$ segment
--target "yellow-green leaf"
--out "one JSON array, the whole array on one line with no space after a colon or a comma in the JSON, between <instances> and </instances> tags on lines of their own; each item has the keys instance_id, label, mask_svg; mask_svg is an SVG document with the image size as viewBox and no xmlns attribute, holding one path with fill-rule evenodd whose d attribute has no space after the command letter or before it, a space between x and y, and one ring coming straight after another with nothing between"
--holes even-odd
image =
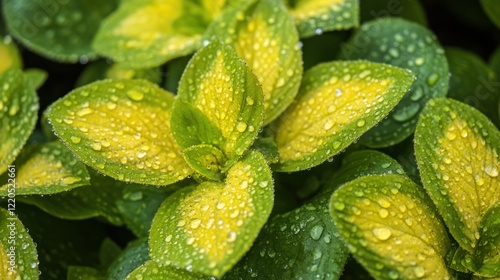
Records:
<instances>
[{"instance_id":1,"label":"yellow-green leaf","mask_svg":"<svg viewBox=\"0 0 500 280\"><path fill-rule=\"evenodd\" d=\"M348 146L374 125L385 117L407 91L413 81L413 75L408 71L391 66L364 61L353 61L349 62L334 62L322 64L313 68L305 73L299 93L298 100L278 119L275 129L275 139L280 155L280 162L276 167L278 171L294 171L306 169L318 165Z\"/></svg>"},{"instance_id":2,"label":"yellow-green leaf","mask_svg":"<svg viewBox=\"0 0 500 280\"><path fill-rule=\"evenodd\" d=\"M170 111L174 98L172 94L161 89L154 84L143 80L106 80L87 85L76 89L51 105L46 113L52 125L55 132L78 158L88 165L111 177L123 181L155 185L167 185L180 180L190 175L192 171L184 160L180 152L180 148L174 141L170 128Z\"/></svg>"},{"instance_id":3,"label":"yellow-green leaf","mask_svg":"<svg viewBox=\"0 0 500 280\"><path fill-rule=\"evenodd\" d=\"M90 178L85 165L76 159L71 152L59 141L48 143L32 147L28 147L26 153L21 154L15 163L16 169L16 194L51 194L66 191L80 186L89 185ZM8 183L0 187L0 195L6 195L8 192Z\"/></svg>"},{"instance_id":4,"label":"yellow-green leaf","mask_svg":"<svg viewBox=\"0 0 500 280\"><path fill-rule=\"evenodd\" d=\"M265 114L264 124L269 123L283 112L292 102L298 91L302 74L302 60L299 45L299 38L293 22L281 0L261 0L257 1L247 1L246 6L229 9L215 22L207 30L208 38L216 38L233 46L240 57L244 59L262 84Z\"/></svg>"},{"instance_id":5,"label":"yellow-green leaf","mask_svg":"<svg viewBox=\"0 0 500 280\"><path fill-rule=\"evenodd\" d=\"M146 0L142 1L132 0L122 1L119 8L104 21L94 40L93 46L96 51L128 66L142 68L160 65L174 58L189 54L198 48L201 39L201 35L210 22L211 16L194 0L171 0L167 1L159 0Z\"/></svg>"},{"instance_id":6,"label":"yellow-green leaf","mask_svg":"<svg viewBox=\"0 0 500 280\"><path fill-rule=\"evenodd\" d=\"M479 229L480 222L485 214L491 207L500 202L500 162L499 158L500 148L500 133L490 120L472 107L451 99L440 98L431 100L425 108L418 123L415 135L415 152L424 186L440 212L451 233L462 248L472 254L481 236Z\"/></svg>"},{"instance_id":7,"label":"yellow-green leaf","mask_svg":"<svg viewBox=\"0 0 500 280\"><path fill-rule=\"evenodd\" d=\"M0 279L4 280L33 279L38 279L38 258L37 251L32 239L23 225L15 214L15 206L9 210L0 208ZM15 200L13 203L10 198L8 201L8 205L15 204Z\"/></svg>"},{"instance_id":8,"label":"yellow-green leaf","mask_svg":"<svg viewBox=\"0 0 500 280\"><path fill-rule=\"evenodd\" d=\"M221 276L233 266L251 246L257 235L269 216L273 205L273 183L270 171L262 155L257 152L251 152L228 171L225 183L205 182L196 187L185 188L166 199L158 211L153 221L150 237L150 256L161 265L172 265L185 268L208 275Z\"/></svg>"},{"instance_id":9,"label":"yellow-green leaf","mask_svg":"<svg viewBox=\"0 0 500 280\"><path fill-rule=\"evenodd\" d=\"M318 35L326 31L341 30L359 26L359 0L285 0L286 3L298 29L301 37L308 37L316 34Z\"/></svg>"},{"instance_id":10,"label":"yellow-green leaf","mask_svg":"<svg viewBox=\"0 0 500 280\"><path fill-rule=\"evenodd\" d=\"M4 72L5 70L13 67L16 68L22 68L22 62L21 57L17 48L13 42L11 37L7 36L0 40L0 73Z\"/></svg>"},{"instance_id":11,"label":"yellow-green leaf","mask_svg":"<svg viewBox=\"0 0 500 280\"><path fill-rule=\"evenodd\" d=\"M330 210L339 232L354 256L370 273L375 279L453 279L446 266L444 258L450 247L450 242L447 237L447 232L435 210L434 206L421 187L417 185L407 177L399 175L369 175L352 181L341 186L333 195L331 199Z\"/></svg>"},{"instance_id":12,"label":"yellow-green leaf","mask_svg":"<svg viewBox=\"0 0 500 280\"><path fill-rule=\"evenodd\" d=\"M126 280L149 279L171 279L194 280L210 280L214 278L206 276L202 274L188 271L171 266L161 266L154 261L150 260L145 263L136 269L125 278Z\"/></svg>"},{"instance_id":13,"label":"yellow-green leaf","mask_svg":"<svg viewBox=\"0 0 500 280\"><path fill-rule=\"evenodd\" d=\"M6 171L9 164L13 162L21 150L35 126L37 118L38 103L38 99L35 91L29 80L23 74L19 69L11 68L0 74L0 174Z\"/></svg>"},{"instance_id":14,"label":"yellow-green leaf","mask_svg":"<svg viewBox=\"0 0 500 280\"><path fill-rule=\"evenodd\" d=\"M196 126L209 122L219 129L223 137L220 148L229 159L240 157L254 141L262 125L264 108L262 90L258 80L242 59L241 60L232 48L217 41L213 41L197 53L188 64L180 82L178 95L181 100L189 103L203 114L209 120L202 122L194 122ZM216 139L204 144L213 144ZM208 135L214 138L218 135ZM199 126L196 130L202 130Z\"/></svg>"}]
</instances>

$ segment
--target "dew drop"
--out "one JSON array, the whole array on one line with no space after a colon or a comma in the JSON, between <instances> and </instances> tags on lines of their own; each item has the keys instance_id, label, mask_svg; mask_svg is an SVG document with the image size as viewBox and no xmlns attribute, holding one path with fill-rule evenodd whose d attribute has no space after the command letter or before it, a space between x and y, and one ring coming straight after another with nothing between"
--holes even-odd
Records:
<instances>
[{"instance_id":1,"label":"dew drop","mask_svg":"<svg viewBox=\"0 0 500 280\"><path fill-rule=\"evenodd\" d=\"M135 101L141 101L144 97L144 93L141 92L136 90L131 90L127 91L127 96L131 99Z\"/></svg>"},{"instance_id":2,"label":"dew drop","mask_svg":"<svg viewBox=\"0 0 500 280\"><path fill-rule=\"evenodd\" d=\"M319 225L315 225L310 231L310 237L314 240L318 240L320 239L322 234L324 230L323 226Z\"/></svg>"},{"instance_id":3,"label":"dew drop","mask_svg":"<svg viewBox=\"0 0 500 280\"><path fill-rule=\"evenodd\" d=\"M248 97L247 96L246 101L248 105L253 105L254 104L254 100L250 97Z\"/></svg>"},{"instance_id":4,"label":"dew drop","mask_svg":"<svg viewBox=\"0 0 500 280\"><path fill-rule=\"evenodd\" d=\"M496 178L499 174L498 170L496 166L488 165L486 166L485 166L484 170L487 175L494 178L495 176Z\"/></svg>"},{"instance_id":5,"label":"dew drop","mask_svg":"<svg viewBox=\"0 0 500 280\"><path fill-rule=\"evenodd\" d=\"M344 210L345 208L345 204L341 202L334 202L333 205L334 208L340 211Z\"/></svg>"},{"instance_id":6,"label":"dew drop","mask_svg":"<svg viewBox=\"0 0 500 280\"><path fill-rule=\"evenodd\" d=\"M393 116L394 120L401 122L403 122L407 121L415 116L418 112L421 106L417 103L412 103L409 105L401 108L394 112Z\"/></svg>"},{"instance_id":7,"label":"dew drop","mask_svg":"<svg viewBox=\"0 0 500 280\"><path fill-rule=\"evenodd\" d=\"M387 228L374 228L372 231L375 237L380 240L383 241L384 241L390 238L392 234L391 230Z\"/></svg>"},{"instance_id":8,"label":"dew drop","mask_svg":"<svg viewBox=\"0 0 500 280\"><path fill-rule=\"evenodd\" d=\"M379 214L381 218L385 218L387 217L389 213L388 210L384 209L380 209L379 212Z\"/></svg>"},{"instance_id":9,"label":"dew drop","mask_svg":"<svg viewBox=\"0 0 500 280\"><path fill-rule=\"evenodd\" d=\"M365 120L360 120L357 122L357 126L359 127L363 127L365 124Z\"/></svg>"},{"instance_id":10,"label":"dew drop","mask_svg":"<svg viewBox=\"0 0 500 280\"><path fill-rule=\"evenodd\" d=\"M429 75L426 81L429 86L432 86L436 84L440 77L438 74L434 73L430 75Z\"/></svg>"},{"instance_id":11,"label":"dew drop","mask_svg":"<svg viewBox=\"0 0 500 280\"><path fill-rule=\"evenodd\" d=\"M109 110L112 110L116 108L117 106L117 104L116 103L108 102L110 103L106 103L108 104L106 105Z\"/></svg>"},{"instance_id":12,"label":"dew drop","mask_svg":"<svg viewBox=\"0 0 500 280\"><path fill-rule=\"evenodd\" d=\"M81 142L81 138L75 136L71 136L70 139L72 142L72 143L77 144Z\"/></svg>"},{"instance_id":13,"label":"dew drop","mask_svg":"<svg viewBox=\"0 0 500 280\"><path fill-rule=\"evenodd\" d=\"M199 227L201 223L201 220L199 219L195 219L191 221L190 226L193 229L195 229Z\"/></svg>"},{"instance_id":14,"label":"dew drop","mask_svg":"<svg viewBox=\"0 0 500 280\"><path fill-rule=\"evenodd\" d=\"M333 120L329 119L330 120L327 120L323 126L324 129L327 130L331 129L332 128L334 124Z\"/></svg>"},{"instance_id":15,"label":"dew drop","mask_svg":"<svg viewBox=\"0 0 500 280\"><path fill-rule=\"evenodd\" d=\"M76 115L81 117L89 114L93 113L93 110L89 108L84 108L80 110L76 113Z\"/></svg>"},{"instance_id":16,"label":"dew drop","mask_svg":"<svg viewBox=\"0 0 500 280\"><path fill-rule=\"evenodd\" d=\"M425 276L425 269L422 267L418 266L413 269L413 271L414 273L417 278L421 278Z\"/></svg>"},{"instance_id":17,"label":"dew drop","mask_svg":"<svg viewBox=\"0 0 500 280\"><path fill-rule=\"evenodd\" d=\"M424 94L424 90L422 86L419 86L411 93L410 98L412 101L416 101L420 100L423 96Z\"/></svg>"},{"instance_id":18,"label":"dew drop","mask_svg":"<svg viewBox=\"0 0 500 280\"><path fill-rule=\"evenodd\" d=\"M96 151L100 151L101 149L102 148L100 143L94 143L90 145L92 149Z\"/></svg>"},{"instance_id":19,"label":"dew drop","mask_svg":"<svg viewBox=\"0 0 500 280\"><path fill-rule=\"evenodd\" d=\"M284 86L285 84L285 79L283 78L279 78L276 84L276 88L277 86L278 88Z\"/></svg>"},{"instance_id":20,"label":"dew drop","mask_svg":"<svg viewBox=\"0 0 500 280\"><path fill-rule=\"evenodd\" d=\"M247 127L247 124L243 122L239 122L236 127L237 131L241 132L241 133L245 131Z\"/></svg>"}]
</instances>

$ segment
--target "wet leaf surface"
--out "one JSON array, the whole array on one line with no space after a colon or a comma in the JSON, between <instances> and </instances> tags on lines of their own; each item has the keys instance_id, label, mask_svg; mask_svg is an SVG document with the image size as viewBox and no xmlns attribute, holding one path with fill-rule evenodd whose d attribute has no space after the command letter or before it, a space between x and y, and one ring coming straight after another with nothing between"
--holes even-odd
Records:
<instances>
[{"instance_id":1,"label":"wet leaf surface","mask_svg":"<svg viewBox=\"0 0 500 280\"><path fill-rule=\"evenodd\" d=\"M208 25L213 15L200 2L189 0L185 1L177 0L167 1L153 0L145 1L126 1L112 14L104 21L99 30L94 41L93 46L98 53L108 56L131 67L144 68L158 66L174 58L190 54L199 47L202 33ZM222 8L215 5L213 13Z\"/></svg>"},{"instance_id":2,"label":"wet leaf surface","mask_svg":"<svg viewBox=\"0 0 500 280\"><path fill-rule=\"evenodd\" d=\"M0 74L0 174L7 170L7 166L13 162L28 139L36 124L38 107L38 99L35 91L28 80L19 69L10 69Z\"/></svg>"},{"instance_id":3,"label":"wet leaf surface","mask_svg":"<svg viewBox=\"0 0 500 280\"><path fill-rule=\"evenodd\" d=\"M28 0L7 0L2 2L3 8L4 16L9 32L24 45L35 52L52 59L67 62L77 62L81 59L87 60L96 56L91 47L91 43L96 31L103 20L116 8L119 1L114 0L110 1L102 2L98 0L80 1L44 1L34 4Z\"/></svg>"},{"instance_id":4,"label":"wet leaf surface","mask_svg":"<svg viewBox=\"0 0 500 280\"><path fill-rule=\"evenodd\" d=\"M189 132L190 126L186 127L182 132L185 136L199 132L196 137L204 137L204 132L208 139L199 138L203 144L215 144L230 160L238 158L244 153L257 137L259 130L262 126L264 109L262 89L256 77L243 60L242 61L231 47L215 40L195 54L187 66L179 85L178 95L181 100L188 103L198 111L192 111L194 115L190 119L193 123ZM218 133L213 133L215 127L219 129L223 139L220 141ZM184 148L184 139L178 139L178 135L174 134Z\"/></svg>"},{"instance_id":5,"label":"wet leaf surface","mask_svg":"<svg viewBox=\"0 0 500 280\"><path fill-rule=\"evenodd\" d=\"M56 141L35 146L28 146L15 162L16 170L16 195L49 194L63 192L77 187L90 185L90 177L85 165L76 159L70 151L61 142L56 140ZM8 185L6 184L0 187L0 195L6 195L8 191ZM5 173L1 178L5 178L4 182L7 181Z\"/></svg>"},{"instance_id":6,"label":"wet leaf surface","mask_svg":"<svg viewBox=\"0 0 500 280\"><path fill-rule=\"evenodd\" d=\"M448 64L442 48L434 35L427 29L417 24L401 19L389 19L379 19L363 24L357 33L343 46L341 58L350 60L355 59L365 59L376 62L385 63L411 70L417 78L399 104L395 107L393 112L376 127L367 132L361 139L362 143L370 147L389 147L402 141L413 133L420 113L429 99L436 97L444 97L448 90Z\"/></svg>"},{"instance_id":7,"label":"wet leaf surface","mask_svg":"<svg viewBox=\"0 0 500 280\"><path fill-rule=\"evenodd\" d=\"M284 2L288 5L290 14L291 14L294 20L301 37L307 37L320 34L326 31L341 30L359 26L359 2L356 0L285 0Z\"/></svg>"},{"instance_id":8,"label":"wet leaf surface","mask_svg":"<svg viewBox=\"0 0 500 280\"><path fill-rule=\"evenodd\" d=\"M342 185L332 196L330 207L332 216L343 240L347 242L349 250L354 256L370 273L375 279L451 279L452 277L446 266L444 258L450 247L450 242L447 238L447 233L434 207L422 188L403 175L373 175L365 176Z\"/></svg>"},{"instance_id":9,"label":"wet leaf surface","mask_svg":"<svg viewBox=\"0 0 500 280\"><path fill-rule=\"evenodd\" d=\"M280 155L280 163L274 166L276 171L295 171L307 169L317 165L337 154L359 138L362 134L384 118L406 92L413 81L413 75L405 70L390 66L364 61L342 61L322 64L311 69L305 73L296 103L289 107L276 123L275 129L275 139Z\"/></svg>"},{"instance_id":10,"label":"wet leaf surface","mask_svg":"<svg viewBox=\"0 0 500 280\"><path fill-rule=\"evenodd\" d=\"M31 237L25 227L15 214L15 211L9 211L3 208L0 208L0 278L6 280L29 279L38 279L38 257L36 248ZM11 204L10 200L7 204Z\"/></svg>"},{"instance_id":11,"label":"wet leaf surface","mask_svg":"<svg viewBox=\"0 0 500 280\"><path fill-rule=\"evenodd\" d=\"M422 180L424 186L440 212L451 233L462 248L472 254L481 236L479 229L480 222L484 214L494 205L500 202L500 179L499 174L500 166L499 153L500 133L492 123L483 115L472 107L451 99L439 98L430 101L421 116L415 135L415 147L417 162L420 168Z\"/></svg>"},{"instance_id":12,"label":"wet leaf surface","mask_svg":"<svg viewBox=\"0 0 500 280\"><path fill-rule=\"evenodd\" d=\"M220 40L232 46L241 58L243 58L261 83L264 96L264 124L268 124L282 113L292 102L298 91L302 74L302 61L298 35L293 22L286 8L280 0L262 0L258 1L246 1L246 5L234 7L225 11L218 20L211 25L206 33L207 40Z\"/></svg>"},{"instance_id":13,"label":"wet leaf surface","mask_svg":"<svg viewBox=\"0 0 500 280\"><path fill-rule=\"evenodd\" d=\"M76 89L51 105L46 114L56 134L72 151L81 160L86 164L109 176L122 181L154 185L167 185L185 178L190 175L192 171L182 157L179 147L174 140L170 128L170 112L174 98L172 94L147 81L141 80L105 80L87 85ZM107 120L104 124L102 118Z\"/></svg>"},{"instance_id":14,"label":"wet leaf surface","mask_svg":"<svg viewBox=\"0 0 500 280\"><path fill-rule=\"evenodd\" d=\"M251 152L229 169L225 183L219 183L207 181L195 187L185 188L166 199L158 211L153 221L150 237L150 252L152 259L162 265L172 265L208 275L221 276L235 264L251 246L257 235L271 213L273 202L273 183L270 171L263 157L257 152Z\"/></svg>"}]
</instances>

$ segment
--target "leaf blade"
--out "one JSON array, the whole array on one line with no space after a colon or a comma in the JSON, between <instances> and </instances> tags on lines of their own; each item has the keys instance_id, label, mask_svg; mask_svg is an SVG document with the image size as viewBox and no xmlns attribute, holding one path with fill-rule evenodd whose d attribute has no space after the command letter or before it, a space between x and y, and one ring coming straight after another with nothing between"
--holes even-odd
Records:
<instances>
[{"instance_id":1,"label":"leaf blade","mask_svg":"<svg viewBox=\"0 0 500 280\"><path fill-rule=\"evenodd\" d=\"M498 170L500 170L499 149L496 143L500 143L500 133L486 117L471 107L451 99L440 98L431 100L426 107L419 121L415 137L415 152L420 169L423 185L436 205L450 231L462 248L472 254L480 236L479 225L484 214L493 205L500 201L500 182L498 176ZM434 118L434 114L439 115L438 119Z\"/></svg>"},{"instance_id":2,"label":"leaf blade","mask_svg":"<svg viewBox=\"0 0 500 280\"><path fill-rule=\"evenodd\" d=\"M272 210L273 194L271 173L263 157L256 152L251 152L229 170L225 183L205 182L196 187L185 188L165 200L154 219L151 229L150 244L150 252L152 259L162 265L173 265L179 267L188 267L194 271L208 275L221 276L235 264L249 248Z\"/></svg>"},{"instance_id":3,"label":"leaf blade","mask_svg":"<svg viewBox=\"0 0 500 280\"><path fill-rule=\"evenodd\" d=\"M297 102L290 106L277 122L275 129L275 140L280 153L281 163L275 166L277 171L294 171L306 169L318 165L345 148L370 128L385 117L405 93L413 80L412 74L404 70L390 66L364 61L353 61L351 62L334 62L322 64L307 71L303 79Z\"/></svg>"},{"instance_id":4,"label":"leaf blade","mask_svg":"<svg viewBox=\"0 0 500 280\"><path fill-rule=\"evenodd\" d=\"M432 279L450 279L451 275L444 261L444 257L450 248L450 243L447 238L446 231L432 205L420 187L404 176L398 175L369 175L355 180L341 186L331 197L330 211L342 237L346 241L351 252L362 265L377 279L414 279L425 277Z\"/></svg>"},{"instance_id":5,"label":"leaf blade","mask_svg":"<svg viewBox=\"0 0 500 280\"><path fill-rule=\"evenodd\" d=\"M218 41L214 41L196 53L188 64L180 81L178 95L180 99L190 104L197 109L219 128L224 139L221 149L229 159L238 158L243 154L256 138L263 121L263 96L261 87L258 80L245 63L230 47Z\"/></svg>"},{"instance_id":6,"label":"leaf blade","mask_svg":"<svg viewBox=\"0 0 500 280\"><path fill-rule=\"evenodd\" d=\"M46 113L50 122L58 136L84 163L111 177L123 181L155 185L167 185L185 178L193 172L183 159L178 146L172 137L170 125L170 112L174 97L168 92L161 90L158 86L143 80L104 80L81 87L73 91L51 105ZM102 116L107 116L107 123L102 124Z\"/></svg>"}]
</instances>

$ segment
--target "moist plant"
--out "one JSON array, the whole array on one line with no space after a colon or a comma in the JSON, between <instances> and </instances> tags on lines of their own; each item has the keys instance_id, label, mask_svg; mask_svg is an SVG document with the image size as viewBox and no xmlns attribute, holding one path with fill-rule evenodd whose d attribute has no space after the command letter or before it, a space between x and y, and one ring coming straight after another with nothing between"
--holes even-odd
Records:
<instances>
[{"instance_id":1,"label":"moist plant","mask_svg":"<svg viewBox=\"0 0 500 280\"><path fill-rule=\"evenodd\" d=\"M0 86L0 279L484 279L500 279L500 115L498 80L500 73L500 50L489 51L490 63L483 62L482 54L455 47L442 48L440 40L428 26L426 14L434 4L414 0L394 1L318 0L301 1L261 0L125 0L121 1L5 0L1 1ZM470 4L472 12L454 16L492 36L499 35L500 3L486 0ZM73 75L70 87L52 99L46 96L48 85L66 84L51 67L79 66L79 75ZM440 6L448 15L455 12L454 3ZM43 57L40 69L23 66Z\"/></svg>"}]
</instances>

